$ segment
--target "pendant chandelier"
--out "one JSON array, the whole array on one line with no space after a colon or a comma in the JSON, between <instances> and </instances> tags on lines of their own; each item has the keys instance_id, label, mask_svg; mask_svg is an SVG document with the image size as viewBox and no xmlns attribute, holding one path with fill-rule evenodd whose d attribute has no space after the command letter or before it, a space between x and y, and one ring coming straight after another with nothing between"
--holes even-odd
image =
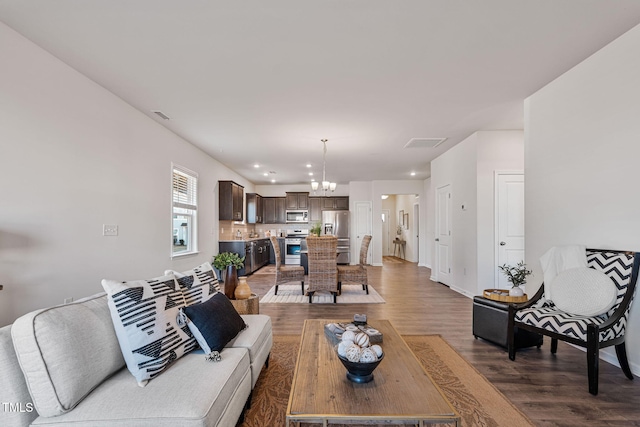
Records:
<instances>
[{"instance_id":1,"label":"pendant chandelier","mask_svg":"<svg viewBox=\"0 0 640 427\"><path fill-rule=\"evenodd\" d=\"M321 142L323 142L323 163L322 188L323 192L331 191L332 192L336 190L337 184L334 182L330 182L326 180L326 155L327 149L326 144L328 140L326 139L322 139ZM319 187L319 183L316 181L312 181L311 184L312 190L315 192Z\"/></svg>"}]
</instances>

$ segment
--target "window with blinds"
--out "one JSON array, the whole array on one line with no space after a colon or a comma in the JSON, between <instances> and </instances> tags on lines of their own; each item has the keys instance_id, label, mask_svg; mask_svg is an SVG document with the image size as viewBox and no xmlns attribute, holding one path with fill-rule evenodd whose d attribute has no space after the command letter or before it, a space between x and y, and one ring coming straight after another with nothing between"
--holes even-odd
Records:
<instances>
[{"instance_id":1,"label":"window with blinds","mask_svg":"<svg viewBox=\"0 0 640 427\"><path fill-rule=\"evenodd\" d=\"M190 253L197 252L197 188L198 174L180 166L172 165L172 247L171 252L172 256Z\"/></svg>"}]
</instances>

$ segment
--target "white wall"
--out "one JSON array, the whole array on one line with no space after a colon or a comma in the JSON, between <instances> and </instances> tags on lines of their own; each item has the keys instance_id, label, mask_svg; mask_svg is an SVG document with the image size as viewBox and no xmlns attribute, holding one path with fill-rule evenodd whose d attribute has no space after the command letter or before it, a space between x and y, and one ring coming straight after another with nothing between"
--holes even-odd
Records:
<instances>
[{"instance_id":1,"label":"white wall","mask_svg":"<svg viewBox=\"0 0 640 427\"><path fill-rule=\"evenodd\" d=\"M218 247L217 230L218 216L217 183L218 179L233 179L252 191L252 184L22 37L0 22L0 157L2 161L0 189L0 282L5 287L0 293L0 325L7 325L25 312L63 302L68 297L78 298L102 291L100 280L106 278L126 280L157 277L166 269L184 270L211 259ZM171 161L199 172L199 254L170 259L171 234ZM119 237L102 237L102 224L118 224Z\"/></svg>"},{"instance_id":2,"label":"white wall","mask_svg":"<svg viewBox=\"0 0 640 427\"><path fill-rule=\"evenodd\" d=\"M523 132L519 130L508 131L478 131L437 158L432 163L431 192L437 195L437 189L450 183L452 194L452 273L451 288L469 296L480 294L484 288L492 288L494 283L494 171L523 169ZM435 202L431 208L435 219Z\"/></svg>"},{"instance_id":3,"label":"white wall","mask_svg":"<svg viewBox=\"0 0 640 427\"><path fill-rule=\"evenodd\" d=\"M420 233L421 237L420 258L419 265L425 266L432 269L433 256L435 248L435 198L432 183L432 178L430 177L424 181L424 187L423 191L424 197L420 211L421 220Z\"/></svg>"},{"instance_id":4,"label":"white wall","mask_svg":"<svg viewBox=\"0 0 640 427\"><path fill-rule=\"evenodd\" d=\"M255 185L255 192L264 197L284 197L287 192L309 192L310 197L318 197L323 196L322 191L317 190L315 195L310 184L289 185L273 184L263 185ZM326 195L334 197L345 196L349 196L349 185L342 184L338 184L334 192L327 192Z\"/></svg>"},{"instance_id":5,"label":"white wall","mask_svg":"<svg viewBox=\"0 0 640 427\"><path fill-rule=\"evenodd\" d=\"M524 132L520 130L504 131L478 132L477 173L477 226L478 268L477 272L478 282L478 292L488 288L494 288L496 274L501 274L496 267L495 252L497 243L495 239L495 171L515 171L522 172L524 168Z\"/></svg>"},{"instance_id":6,"label":"white wall","mask_svg":"<svg viewBox=\"0 0 640 427\"><path fill-rule=\"evenodd\" d=\"M538 258L551 246L566 244L581 244L596 248L609 248L640 251L640 201L636 189L640 151L640 54L640 26L638 26L531 96L525 104L526 193L526 262L534 268L534 278L529 282L537 288L543 280ZM640 376L640 305L636 294L627 333L627 349L634 373ZM615 352L610 348L602 352L607 360L616 360Z\"/></svg>"}]
</instances>

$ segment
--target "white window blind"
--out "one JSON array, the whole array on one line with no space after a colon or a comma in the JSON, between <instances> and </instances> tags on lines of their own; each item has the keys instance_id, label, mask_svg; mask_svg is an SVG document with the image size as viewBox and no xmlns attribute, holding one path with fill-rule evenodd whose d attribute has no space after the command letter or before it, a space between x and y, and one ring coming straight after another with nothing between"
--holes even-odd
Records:
<instances>
[{"instance_id":1,"label":"white window blind","mask_svg":"<svg viewBox=\"0 0 640 427\"><path fill-rule=\"evenodd\" d=\"M197 210L197 179L198 177L196 173L174 165L173 170L173 206L175 207L193 210Z\"/></svg>"},{"instance_id":2,"label":"white window blind","mask_svg":"<svg viewBox=\"0 0 640 427\"><path fill-rule=\"evenodd\" d=\"M172 255L178 255L182 253L191 253L197 251L196 243L197 215L197 188L198 174L190 170L180 166L172 165L172 251Z\"/></svg>"}]
</instances>

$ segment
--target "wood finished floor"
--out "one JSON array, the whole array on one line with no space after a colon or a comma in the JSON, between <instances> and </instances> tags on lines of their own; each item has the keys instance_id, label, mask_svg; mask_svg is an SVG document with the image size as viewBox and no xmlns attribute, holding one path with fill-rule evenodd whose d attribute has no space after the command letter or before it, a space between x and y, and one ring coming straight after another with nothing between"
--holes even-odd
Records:
<instances>
[{"instance_id":1,"label":"wood finished floor","mask_svg":"<svg viewBox=\"0 0 640 427\"><path fill-rule=\"evenodd\" d=\"M629 381L619 368L603 361L600 364L599 396L589 395L587 388L586 354L560 341L556 356L551 355L549 349L550 341L546 338L541 349L533 348L519 351L515 362L511 362L503 349L480 339L476 340L472 334L472 300L439 283L430 280L430 269L392 257L385 257L382 267L368 267L369 281L385 300L386 304L261 304L260 312L271 316L275 335L300 334L304 318L349 319L356 313L366 313L369 319L389 319L402 335L440 334L468 361L516 405L538 426L640 426L640 380ZM262 297L274 283L274 274L255 274L247 278L253 292Z\"/></svg>"}]
</instances>

